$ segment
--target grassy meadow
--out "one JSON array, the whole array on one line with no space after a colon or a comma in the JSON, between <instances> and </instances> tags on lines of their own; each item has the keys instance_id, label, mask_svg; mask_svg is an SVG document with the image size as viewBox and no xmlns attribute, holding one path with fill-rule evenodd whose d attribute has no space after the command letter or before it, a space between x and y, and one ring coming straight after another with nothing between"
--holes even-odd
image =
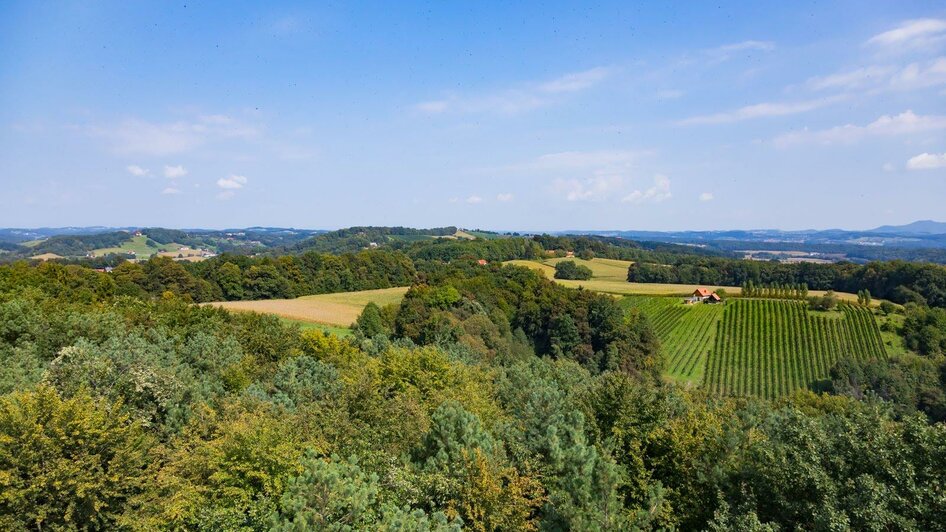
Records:
<instances>
[{"instance_id":1,"label":"grassy meadow","mask_svg":"<svg viewBox=\"0 0 946 532\"><path fill-rule=\"evenodd\" d=\"M133 252L136 254L136 258L147 258L157 253L159 248L155 247L151 247L147 245L148 238L144 235L140 236L133 236L119 247L101 248L93 250L92 254L97 257L104 256L110 254L127 254Z\"/></svg>"}]
</instances>

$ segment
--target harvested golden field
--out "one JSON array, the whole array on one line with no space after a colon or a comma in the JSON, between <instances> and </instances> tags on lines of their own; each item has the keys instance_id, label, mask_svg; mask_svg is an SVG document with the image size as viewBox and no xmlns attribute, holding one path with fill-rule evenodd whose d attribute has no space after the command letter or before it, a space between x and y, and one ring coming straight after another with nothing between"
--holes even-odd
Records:
<instances>
[{"instance_id":1,"label":"harvested golden field","mask_svg":"<svg viewBox=\"0 0 946 532\"><path fill-rule=\"evenodd\" d=\"M283 299L248 301L236 301L205 303L235 311L249 311L272 314L294 320L346 327L352 324L370 301L382 306L392 303L399 303L408 289L407 287L392 288L354 292L323 294L290 299Z\"/></svg>"},{"instance_id":2,"label":"harvested golden field","mask_svg":"<svg viewBox=\"0 0 946 532\"><path fill-rule=\"evenodd\" d=\"M61 259L65 258L55 253L45 253L43 254L35 255L29 258L36 260L41 260L41 261Z\"/></svg>"},{"instance_id":3,"label":"harvested golden field","mask_svg":"<svg viewBox=\"0 0 946 532\"><path fill-rule=\"evenodd\" d=\"M706 288L715 291L723 287L729 295L738 295L742 290L738 287L715 286L709 285L672 284L644 283L631 283L624 281L602 280L593 278L589 280L555 280L560 284L573 288L582 287L589 290L605 293L620 295L677 295L682 296L689 295L698 288Z\"/></svg>"},{"instance_id":4,"label":"harvested golden field","mask_svg":"<svg viewBox=\"0 0 946 532\"><path fill-rule=\"evenodd\" d=\"M630 283L626 281L630 261L598 258L588 261L576 258L555 258L542 261L518 260L507 261L506 264L522 266L534 269L543 273L560 284L573 288L583 287L588 290L619 295L639 294L644 295L689 295L698 287L708 288L712 290L723 288L731 295L739 294L741 290L737 287L731 287L679 284ZM593 271L593 277L589 280L562 280L554 279L554 265L560 261L573 260L578 264L587 266Z\"/></svg>"},{"instance_id":5,"label":"harvested golden field","mask_svg":"<svg viewBox=\"0 0 946 532\"><path fill-rule=\"evenodd\" d=\"M626 274L631 262L611 259L596 258L590 261L567 258L555 258L543 261L521 260L512 260L504 263L535 269L560 284L573 288L582 287L589 290L618 295L688 295L698 288L707 288L714 291L723 288L730 295L740 295L741 287L706 285L643 283L630 283L626 281ZM593 275L592 280L562 280L554 279L554 264L564 260L573 260L578 264L585 265L592 269ZM836 292L837 297L842 301L857 302L856 294ZM808 293L812 296L825 295L825 291L813 290ZM880 301L875 298L870 305L879 306Z\"/></svg>"},{"instance_id":6,"label":"harvested golden field","mask_svg":"<svg viewBox=\"0 0 946 532\"><path fill-rule=\"evenodd\" d=\"M590 260L585 260L578 258L552 258L544 261L544 263L552 267L554 272L554 266L558 263L564 261L574 261L576 264L588 267L592 271L593 279L597 280L620 281L625 283L627 279L628 269L633 262L613 259L597 258Z\"/></svg>"},{"instance_id":7,"label":"harvested golden field","mask_svg":"<svg viewBox=\"0 0 946 532\"><path fill-rule=\"evenodd\" d=\"M503 263L506 264L529 268L541 272L551 280L554 276L554 267L548 265L537 261L529 260L510 260Z\"/></svg>"},{"instance_id":8,"label":"harvested golden field","mask_svg":"<svg viewBox=\"0 0 946 532\"><path fill-rule=\"evenodd\" d=\"M633 262L613 259L597 258L590 260L585 260L578 258L552 258L541 261L523 260L515 260L507 261L506 264L512 264L531 268L542 272L550 279L554 278L555 264L564 261L573 261L577 264L585 266L592 270L593 280L602 280L626 282L628 269Z\"/></svg>"}]
</instances>

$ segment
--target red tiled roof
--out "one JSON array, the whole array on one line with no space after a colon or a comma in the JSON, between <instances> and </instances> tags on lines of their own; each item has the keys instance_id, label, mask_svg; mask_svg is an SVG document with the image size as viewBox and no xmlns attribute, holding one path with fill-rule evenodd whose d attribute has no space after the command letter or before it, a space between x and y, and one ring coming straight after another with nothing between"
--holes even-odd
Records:
<instances>
[{"instance_id":1,"label":"red tiled roof","mask_svg":"<svg viewBox=\"0 0 946 532\"><path fill-rule=\"evenodd\" d=\"M701 297L705 297L709 296L712 292L705 288L698 288L694 293L694 295L697 295Z\"/></svg>"}]
</instances>

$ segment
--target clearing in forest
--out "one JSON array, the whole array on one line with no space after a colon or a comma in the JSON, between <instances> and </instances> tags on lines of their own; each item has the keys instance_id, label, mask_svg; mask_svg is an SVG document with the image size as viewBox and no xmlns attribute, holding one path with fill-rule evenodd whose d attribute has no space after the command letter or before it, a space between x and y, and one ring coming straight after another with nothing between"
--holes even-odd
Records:
<instances>
[{"instance_id":1,"label":"clearing in forest","mask_svg":"<svg viewBox=\"0 0 946 532\"><path fill-rule=\"evenodd\" d=\"M724 287L730 295L740 294L741 289L737 287L729 287L705 285L648 283L627 283L627 271L632 262L614 259L596 258L589 261L577 258L553 258L542 261L530 260L511 260L504 263L508 264L527 267L541 272L548 278L568 287L575 288L582 287L589 290L616 295L687 295L693 292L696 288L703 287L714 291ZM554 279L554 265L559 261L572 260L577 264L589 267L593 275L591 280L564 280Z\"/></svg>"},{"instance_id":2,"label":"clearing in forest","mask_svg":"<svg viewBox=\"0 0 946 532\"><path fill-rule=\"evenodd\" d=\"M408 289L407 286L383 289L304 296L296 299L277 299L269 300L216 302L207 304L237 311L250 311L273 314L281 317L304 322L317 323L341 327L348 327L355 321L370 301L380 306L399 303Z\"/></svg>"}]
</instances>

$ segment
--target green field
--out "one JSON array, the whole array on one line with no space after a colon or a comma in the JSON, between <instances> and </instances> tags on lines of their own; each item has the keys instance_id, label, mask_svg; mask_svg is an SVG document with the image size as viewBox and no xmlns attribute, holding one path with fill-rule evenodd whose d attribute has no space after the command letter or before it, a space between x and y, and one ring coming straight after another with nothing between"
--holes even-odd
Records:
<instances>
[{"instance_id":1,"label":"green field","mask_svg":"<svg viewBox=\"0 0 946 532\"><path fill-rule=\"evenodd\" d=\"M147 258L158 252L159 248L155 247L148 247L147 242L148 238L143 235L141 236L132 236L128 241L124 242L121 246L108 248L100 248L92 251L94 256L98 257L110 254L127 254L134 251L136 258ZM168 247L166 245L160 247Z\"/></svg>"},{"instance_id":2,"label":"green field","mask_svg":"<svg viewBox=\"0 0 946 532\"><path fill-rule=\"evenodd\" d=\"M352 335L352 329L345 327L335 326L319 323L293 319L283 317L279 317L280 321L287 325L298 325L301 330L318 330L329 334L333 334L340 337L346 337Z\"/></svg>"},{"instance_id":3,"label":"green field","mask_svg":"<svg viewBox=\"0 0 946 532\"><path fill-rule=\"evenodd\" d=\"M729 300L725 305L683 305L678 298L630 296L621 301L625 308L638 310L649 318L660 341L665 361L665 373L672 378L701 384L714 393L774 398L800 388L811 388L828 377L830 368L840 357L883 358L903 351L895 339L883 337L872 311L863 307L843 303L837 311L810 312L804 302L767 299Z\"/></svg>"}]
</instances>

